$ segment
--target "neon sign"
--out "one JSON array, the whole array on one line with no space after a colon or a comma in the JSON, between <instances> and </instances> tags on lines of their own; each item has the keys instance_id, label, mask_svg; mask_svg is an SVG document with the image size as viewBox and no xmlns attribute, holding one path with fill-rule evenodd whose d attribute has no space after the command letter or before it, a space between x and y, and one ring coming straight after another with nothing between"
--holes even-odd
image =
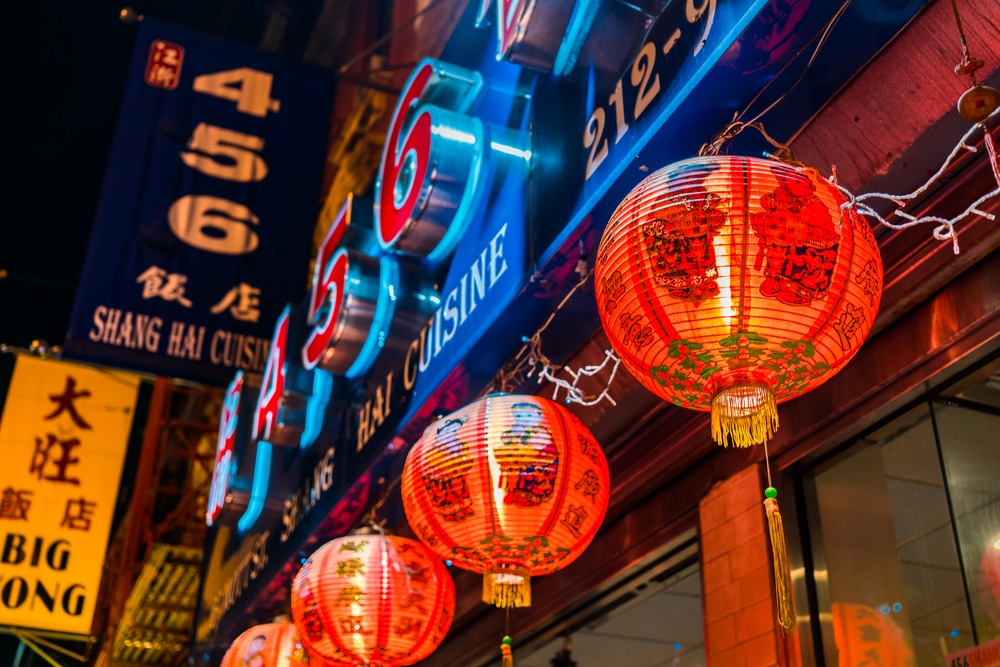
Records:
<instances>
[{"instance_id":1,"label":"neon sign","mask_svg":"<svg viewBox=\"0 0 1000 667\"><path fill-rule=\"evenodd\" d=\"M411 73L394 112L375 185L375 233L382 249L439 260L452 252L492 185L495 159L504 162L512 157L523 164L530 160L531 151L520 145L517 136L503 128L493 127L468 113L483 93L483 80L479 73L432 59L424 59Z\"/></svg>"},{"instance_id":2,"label":"neon sign","mask_svg":"<svg viewBox=\"0 0 1000 667\"><path fill-rule=\"evenodd\" d=\"M244 384L243 372L238 371L226 391L221 414L216 455L206 513L206 522L210 527L217 520L224 506L231 476L239 406Z\"/></svg>"},{"instance_id":3,"label":"neon sign","mask_svg":"<svg viewBox=\"0 0 1000 667\"><path fill-rule=\"evenodd\" d=\"M263 376L260 394L254 412L251 433L252 440L273 445L293 447L298 446L306 424L307 404L311 396L314 382L312 374L297 364L297 358L288 356L288 350L297 338L297 322L293 322L291 305L287 305L278 318L267 362Z\"/></svg>"},{"instance_id":4,"label":"neon sign","mask_svg":"<svg viewBox=\"0 0 1000 667\"><path fill-rule=\"evenodd\" d=\"M302 349L302 365L309 370L319 368L353 379L367 372L385 341L388 326L392 322L398 295L399 272L396 261L391 257L373 258L342 244L349 228L355 204L352 197L344 206L332 224L318 250L308 308L307 322L312 328Z\"/></svg>"},{"instance_id":5,"label":"neon sign","mask_svg":"<svg viewBox=\"0 0 1000 667\"><path fill-rule=\"evenodd\" d=\"M635 56L634 45L643 42L652 26L669 4L671 0L581 0L571 3L560 0L496 0L497 59L584 82L592 72L598 90L603 92L611 86L625 64ZM494 0L481 0L476 21L477 28L489 25L489 8ZM716 0L704 0L697 12L714 11Z\"/></svg>"}]
</instances>

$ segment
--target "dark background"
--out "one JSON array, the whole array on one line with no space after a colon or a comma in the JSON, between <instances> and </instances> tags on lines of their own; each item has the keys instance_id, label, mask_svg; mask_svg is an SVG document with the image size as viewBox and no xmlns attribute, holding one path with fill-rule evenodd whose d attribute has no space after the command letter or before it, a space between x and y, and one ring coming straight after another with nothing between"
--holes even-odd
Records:
<instances>
[{"instance_id":1,"label":"dark background","mask_svg":"<svg viewBox=\"0 0 1000 667\"><path fill-rule=\"evenodd\" d=\"M2 20L4 138L2 190L3 211L0 215L0 343L27 349L34 339L62 345L75 292L90 234L118 115L137 28L118 19L121 8L131 5L138 13L246 43L258 45L276 0L34 0L12 4ZM284 0L291 15L279 52L299 58L321 7L323 0ZM0 353L0 407L4 403L14 355Z\"/></svg>"},{"instance_id":2,"label":"dark background","mask_svg":"<svg viewBox=\"0 0 1000 667\"><path fill-rule=\"evenodd\" d=\"M138 27L121 22L119 12L127 3L142 14L251 44L259 43L272 3L261 0L148 0L129 3L105 0L33 0L6 6L2 21L3 127L2 213L0 217L0 344L27 349L34 340L45 340L50 345L62 345L91 230ZM286 35L291 56L303 44L321 3L316 0L294 0L294 24ZM19 640L0 631L0 667L48 664L25 648L17 664ZM5 400L15 355L0 353L0 409ZM53 654L63 664L77 664L71 659ZM70 650L86 652L85 644L74 644Z\"/></svg>"}]
</instances>

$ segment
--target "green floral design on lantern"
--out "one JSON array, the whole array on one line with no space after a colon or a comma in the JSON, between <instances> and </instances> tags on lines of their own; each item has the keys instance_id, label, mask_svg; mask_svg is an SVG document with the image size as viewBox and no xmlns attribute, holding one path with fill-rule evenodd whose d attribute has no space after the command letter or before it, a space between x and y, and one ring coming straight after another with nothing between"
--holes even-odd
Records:
<instances>
[{"instance_id":1,"label":"green floral design on lantern","mask_svg":"<svg viewBox=\"0 0 1000 667\"><path fill-rule=\"evenodd\" d=\"M677 361L673 363L654 366L650 369L651 378L662 386L669 388L677 394L671 398L678 405L692 404L698 401L706 380L721 369L710 351L704 351L704 344L685 340L675 340L670 343L667 350L668 357Z\"/></svg>"},{"instance_id":2,"label":"green floral design on lantern","mask_svg":"<svg viewBox=\"0 0 1000 667\"><path fill-rule=\"evenodd\" d=\"M555 570L559 563L570 555L570 550L565 548L552 548L547 537L535 535L522 538L518 540L501 534L495 534L486 538L475 547L456 546L452 550L456 557L470 563L483 564L490 564L498 560L511 559L530 563L534 569L534 574L543 574Z\"/></svg>"},{"instance_id":3,"label":"green floral design on lantern","mask_svg":"<svg viewBox=\"0 0 1000 667\"><path fill-rule=\"evenodd\" d=\"M668 363L652 366L649 372L653 381L671 391L670 399L681 407L706 405L705 385L711 377L720 371L744 371L756 368L769 370L775 374L774 393L780 397L790 397L800 394L812 380L830 372L831 368L825 361L812 362L817 350L811 341L787 341L780 343L780 349L770 348L768 338L753 332L740 332L717 341L719 349L707 351L702 343L680 339L672 341L667 348Z\"/></svg>"},{"instance_id":4,"label":"green floral design on lantern","mask_svg":"<svg viewBox=\"0 0 1000 667\"><path fill-rule=\"evenodd\" d=\"M768 339L761 335L751 332L741 332L727 337L718 342L720 346L728 349L720 350L720 356L727 361L730 369L736 370L751 366L759 365L760 361L766 356Z\"/></svg>"},{"instance_id":5,"label":"green floral design on lantern","mask_svg":"<svg viewBox=\"0 0 1000 667\"><path fill-rule=\"evenodd\" d=\"M781 343L782 350L771 350L770 359L763 365L776 373L776 393L791 395L796 395L802 392L812 379L822 376L831 370L829 364L822 362L813 363L811 359L815 356L815 347L811 341L788 341Z\"/></svg>"}]
</instances>

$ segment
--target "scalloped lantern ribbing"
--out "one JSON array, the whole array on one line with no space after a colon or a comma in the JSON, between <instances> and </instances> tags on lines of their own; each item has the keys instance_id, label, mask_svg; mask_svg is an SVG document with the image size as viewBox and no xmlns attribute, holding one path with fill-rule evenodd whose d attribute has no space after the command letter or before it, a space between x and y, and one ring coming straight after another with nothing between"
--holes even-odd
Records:
<instances>
[{"instance_id":1,"label":"scalloped lantern ribbing","mask_svg":"<svg viewBox=\"0 0 1000 667\"><path fill-rule=\"evenodd\" d=\"M610 485L608 466L604 454L587 428L570 412L554 402L536 396L491 394L431 424L410 450L403 471L401 488L405 511L411 527L429 548L458 567L484 574L483 601L502 607L530 606L530 577L552 573L570 564L590 543L602 522L609 501Z\"/></svg>"},{"instance_id":2,"label":"scalloped lantern ribbing","mask_svg":"<svg viewBox=\"0 0 1000 667\"><path fill-rule=\"evenodd\" d=\"M300 638L298 630L292 622L264 624L252 627L243 633L233 642L220 663L220 667L240 667L247 665L258 667L298 667L309 664L308 654Z\"/></svg>"},{"instance_id":3,"label":"scalloped lantern ribbing","mask_svg":"<svg viewBox=\"0 0 1000 667\"><path fill-rule=\"evenodd\" d=\"M712 433L717 443L749 446L769 438L777 427L776 404L805 393L832 377L856 353L872 326L881 299L883 272L877 243L867 221L853 211L840 209L845 197L812 168L797 168L778 161L742 157L712 156L686 160L664 167L643 180L617 207L602 238L595 266L596 295L602 324L623 365L651 392L679 406L712 413Z\"/></svg>"},{"instance_id":4,"label":"scalloped lantern ribbing","mask_svg":"<svg viewBox=\"0 0 1000 667\"><path fill-rule=\"evenodd\" d=\"M292 585L291 609L294 620L309 651L329 664L350 666L369 665L383 667L411 665L429 656L440 645L454 618L455 592L451 578L444 565L417 540L374 534L356 534L333 540L319 548L300 569Z\"/></svg>"}]
</instances>

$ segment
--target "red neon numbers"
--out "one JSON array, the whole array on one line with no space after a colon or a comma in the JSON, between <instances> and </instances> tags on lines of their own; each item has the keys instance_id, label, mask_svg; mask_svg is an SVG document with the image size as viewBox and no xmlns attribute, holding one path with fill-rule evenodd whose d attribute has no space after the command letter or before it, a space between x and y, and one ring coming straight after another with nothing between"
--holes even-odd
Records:
<instances>
[{"instance_id":1,"label":"red neon numbers","mask_svg":"<svg viewBox=\"0 0 1000 667\"><path fill-rule=\"evenodd\" d=\"M341 313L349 262L348 249L340 248L330 261L324 271L321 283L314 284L313 295L319 294L322 307L317 310L314 318L310 318L309 324L314 326L310 333L302 351L303 366L307 369L313 369L320 363L332 340Z\"/></svg>"},{"instance_id":2,"label":"red neon numbers","mask_svg":"<svg viewBox=\"0 0 1000 667\"><path fill-rule=\"evenodd\" d=\"M268 441L278 422L278 413L280 400L285 388L286 378L286 359L290 309L287 305L277 321L267 362L263 376L261 389L254 415L251 435L255 440Z\"/></svg>"},{"instance_id":3,"label":"red neon numbers","mask_svg":"<svg viewBox=\"0 0 1000 667\"><path fill-rule=\"evenodd\" d=\"M482 122L465 114L476 100L483 86L482 77L477 73L431 59L424 59L413 71L395 110L382 157L375 193L375 229L378 242L383 248L421 256L439 257L448 254L453 248L473 200L480 190L484 134Z\"/></svg>"},{"instance_id":4,"label":"red neon numbers","mask_svg":"<svg viewBox=\"0 0 1000 667\"><path fill-rule=\"evenodd\" d=\"M210 526L216 521L224 505L229 486L230 470L233 456L239 408L244 382L243 371L239 370L228 388L223 403L219 429L217 449L206 514L206 522Z\"/></svg>"}]
</instances>

